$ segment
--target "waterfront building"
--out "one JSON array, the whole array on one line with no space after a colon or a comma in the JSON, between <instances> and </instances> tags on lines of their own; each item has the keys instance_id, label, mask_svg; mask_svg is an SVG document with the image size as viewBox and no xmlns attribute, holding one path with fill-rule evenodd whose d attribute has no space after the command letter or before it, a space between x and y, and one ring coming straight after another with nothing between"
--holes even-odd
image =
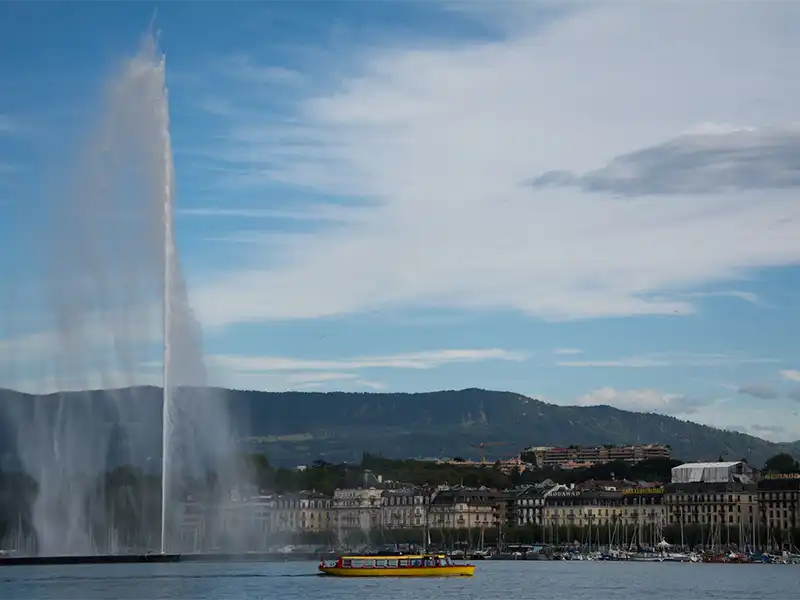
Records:
<instances>
[{"instance_id":1,"label":"waterfront building","mask_svg":"<svg viewBox=\"0 0 800 600\"><path fill-rule=\"evenodd\" d=\"M333 502L334 522L337 529L343 533L355 530L368 531L379 527L381 523L381 509L383 489L374 487L367 488L350 488L338 489L334 490Z\"/></svg>"},{"instance_id":2,"label":"waterfront building","mask_svg":"<svg viewBox=\"0 0 800 600\"><path fill-rule=\"evenodd\" d=\"M691 526L699 528L701 540L711 546L734 542L744 544L758 545L759 506L756 483L745 483L734 479L730 481L694 482L686 483L671 483L666 486L665 502L667 510L667 521L669 525ZM711 479L722 479L722 474Z\"/></svg>"},{"instance_id":3,"label":"waterfront building","mask_svg":"<svg viewBox=\"0 0 800 600\"><path fill-rule=\"evenodd\" d=\"M389 529L416 528L424 527L427 507L429 497L422 488L408 488L383 490L380 512L380 522L382 527Z\"/></svg>"},{"instance_id":4,"label":"waterfront building","mask_svg":"<svg viewBox=\"0 0 800 600\"><path fill-rule=\"evenodd\" d=\"M618 526L627 527L641 525L651 528L661 528L666 522L666 512L663 501L665 490L661 487L635 487L624 489L557 489L545 494L545 502L542 513L543 524L547 526L571 526L582 527L597 526L611 528Z\"/></svg>"},{"instance_id":5,"label":"waterfront building","mask_svg":"<svg viewBox=\"0 0 800 600\"><path fill-rule=\"evenodd\" d=\"M542 524L542 514L545 502L545 494L548 489L535 485L529 485L504 492L505 506L505 525L511 527L537 526Z\"/></svg>"},{"instance_id":6,"label":"waterfront building","mask_svg":"<svg viewBox=\"0 0 800 600\"><path fill-rule=\"evenodd\" d=\"M503 519L503 498L501 492L484 487L478 488L468 488L461 486L449 488L440 488L432 494L429 507L429 526L447 529L496 528Z\"/></svg>"},{"instance_id":7,"label":"waterfront building","mask_svg":"<svg viewBox=\"0 0 800 600\"><path fill-rule=\"evenodd\" d=\"M785 473L783 474L768 474L759 482L757 487L758 503L760 511L760 521L768 545L786 548L792 532L800 529L800 473Z\"/></svg>"},{"instance_id":8,"label":"waterfront building","mask_svg":"<svg viewBox=\"0 0 800 600\"><path fill-rule=\"evenodd\" d=\"M323 494L312 491L310 492L300 492L299 504L300 514L300 525L302 530L306 532L319 532L332 530L334 525L333 499Z\"/></svg>"}]
</instances>

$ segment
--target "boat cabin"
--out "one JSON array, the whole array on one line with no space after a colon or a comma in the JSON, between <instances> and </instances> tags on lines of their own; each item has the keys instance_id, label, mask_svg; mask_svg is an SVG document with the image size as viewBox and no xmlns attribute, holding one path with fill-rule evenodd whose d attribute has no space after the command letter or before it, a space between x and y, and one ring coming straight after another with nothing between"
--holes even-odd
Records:
<instances>
[{"instance_id":1,"label":"boat cabin","mask_svg":"<svg viewBox=\"0 0 800 600\"><path fill-rule=\"evenodd\" d=\"M363 568L372 569L390 568L394 569L399 568L430 568L454 566L453 562L448 556L440 554L424 555L386 556L344 556L339 559L335 566L339 568L348 568L359 569Z\"/></svg>"}]
</instances>

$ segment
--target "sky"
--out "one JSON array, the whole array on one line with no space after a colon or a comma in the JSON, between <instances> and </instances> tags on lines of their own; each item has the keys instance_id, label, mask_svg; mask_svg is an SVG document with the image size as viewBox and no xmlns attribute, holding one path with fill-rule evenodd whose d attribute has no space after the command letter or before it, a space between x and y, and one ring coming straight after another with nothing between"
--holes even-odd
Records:
<instances>
[{"instance_id":1,"label":"sky","mask_svg":"<svg viewBox=\"0 0 800 600\"><path fill-rule=\"evenodd\" d=\"M800 2L446 2L421 2L0 3L0 215L3 313L0 342L6 361L39 358L53 339L39 294L26 292L35 275L29 265L44 232L31 218L59 207L62 180L114 66L136 53L142 36L154 22L166 60L171 138L175 165L175 234L192 305L201 324L212 383L245 389L414 392L475 387L513 391L557 404L596 405L660 413L782 441L800 439L800 202L800 62ZM144 381L159 374L145 363L132 366Z\"/></svg>"}]
</instances>

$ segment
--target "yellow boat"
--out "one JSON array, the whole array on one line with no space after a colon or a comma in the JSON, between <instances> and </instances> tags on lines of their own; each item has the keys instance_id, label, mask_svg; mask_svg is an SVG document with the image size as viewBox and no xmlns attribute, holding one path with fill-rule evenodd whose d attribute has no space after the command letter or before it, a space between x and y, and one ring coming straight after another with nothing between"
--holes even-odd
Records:
<instances>
[{"instance_id":1,"label":"yellow boat","mask_svg":"<svg viewBox=\"0 0 800 600\"><path fill-rule=\"evenodd\" d=\"M402 554L400 555L364 555L342 556L333 564L327 564L321 560L319 567L321 574L340 577L472 577L476 566L469 564L456 564L447 556L443 554Z\"/></svg>"}]
</instances>

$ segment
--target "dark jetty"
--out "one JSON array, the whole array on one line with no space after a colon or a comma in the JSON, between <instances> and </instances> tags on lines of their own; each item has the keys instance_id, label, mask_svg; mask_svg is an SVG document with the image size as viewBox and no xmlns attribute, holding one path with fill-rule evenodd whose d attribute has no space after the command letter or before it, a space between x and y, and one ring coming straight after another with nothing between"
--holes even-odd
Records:
<instances>
[{"instance_id":1,"label":"dark jetty","mask_svg":"<svg viewBox=\"0 0 800 600\"><path fill-rule=\"evenodd\" d=\"M91 556L6 556L0 557L0 566L41 565L112 564L199 562L217 562L304 561L325 559L330 560L335 555L326 553L259 553L220 554L212 553L181 554L152 554L97 555Z\"/></svg>"}]
</instances>

